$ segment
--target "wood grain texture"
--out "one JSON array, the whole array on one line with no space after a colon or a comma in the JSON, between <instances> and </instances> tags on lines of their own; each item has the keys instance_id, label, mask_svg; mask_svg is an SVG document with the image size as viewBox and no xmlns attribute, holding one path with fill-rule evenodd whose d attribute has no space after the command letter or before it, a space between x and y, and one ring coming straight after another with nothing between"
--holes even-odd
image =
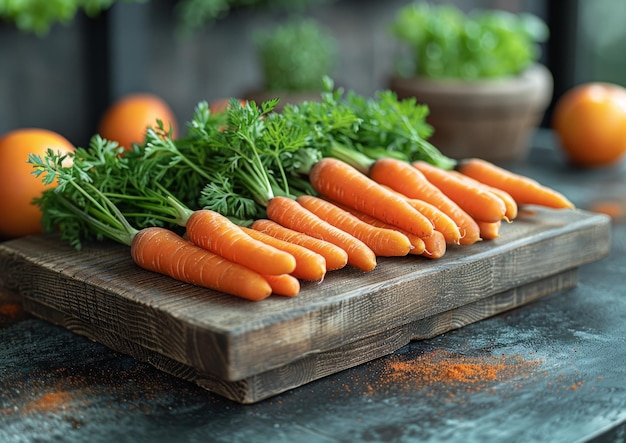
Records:
<instances>
[{"instance_id":1,"label":"wood grain texture","mask_svg":"<svg viewBox=\"0 0 626 443\"><path fill-rule=\"evenodd\" d=\"M555 275L428 317L391 329L385 330L331 350L309 355L280 367L236 381L227 381L213 375L205 373L136 344L126 338L93 326L33 300L25 299L25 308L33 314L85 336L106 346L150 364L163 371L194 383L203 388L239 403L248 404L257 402L324 377L392 353L414 340L431 338L449 331L533 301L547 295L574 287L577 282L578 269L571 269Z\"/></svg>"},{"instance_id":2,"label":"wood grain texture","mask_svg":"<svg viewBox=\"0 0 626 443\"><path fill-rule=\"evenodd\" d=\"M501 239L468 246L451 248L441 260L433 261L415 257L381 259L373 273L363 273L353 268L331 272L321 284L305 283L301 293L295 298L271 297L261 302L250 302L212 291L187 285L137 268L130 259L127 248L109 243L87 245L83 251L75 251L52 236L29 237L0 244L0 285L37 304L62 313L80 323L84 331L98 340L107 334L226 382L236 382L276 369L281 369L296 361L366 340L382 331L393 330L470 304L459 324L488 316L499 307L485 301L490 297L556 275L602 257L608 253L610 246L610 221L608 217L581 211L561 211L538 209L531 215L523 215L513 223L503 227Z\"/></svg>"}]
</instances>

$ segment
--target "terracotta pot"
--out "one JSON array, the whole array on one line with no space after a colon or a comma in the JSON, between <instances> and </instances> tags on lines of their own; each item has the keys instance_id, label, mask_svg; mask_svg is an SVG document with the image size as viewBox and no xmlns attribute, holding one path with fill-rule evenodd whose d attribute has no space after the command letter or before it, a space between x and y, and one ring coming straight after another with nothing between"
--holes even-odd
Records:
<instances>
[{"instance_id":1,"label":"terracotta pot","mask_svg":"<svg viewBox=\"0 0 626 443\"><path fill-rule=\"evenodd\" d=\"M454 80L436 80L417 78L391 78L390 89L396 92L399 98L415 97L418 103L427 104L431 112L426 121L434 127L434 134L429 140L445 154L456 159L471 157L477 157L496 162L520 161L527 155L532 134L540 123L551 100L553 92L553 79L548 69L542 65L537 64L515 78L492 80L462 81Z\"/></svg>"}]
</instances>

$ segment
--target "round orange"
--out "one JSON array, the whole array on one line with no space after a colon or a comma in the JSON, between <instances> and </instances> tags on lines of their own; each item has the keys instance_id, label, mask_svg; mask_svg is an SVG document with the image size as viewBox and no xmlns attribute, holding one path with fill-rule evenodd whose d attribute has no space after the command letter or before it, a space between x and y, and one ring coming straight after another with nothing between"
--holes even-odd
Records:
<instances>
[{"instance_id":1,"label":"round orange","mask_svg":"<svg viewBox=\"0 0 626 443\"><path fill-rule=\"evenodd\" d=\"M580 85L571 89L558 99L553 112L552 127L556 134L562 150L569 161L576 166L588 168L610 165L621 159L626 152L626 89L617 84L594 82Z\"/></svg>"},{"instance_id":2,"label":"round orange","mask_svg":"<svg viewBox=\"0 0 626 443\"><path fill-rule=\"evenodd\" d=\"M143 143L147 127L157 128L157 120L161 120L166 131L172 130L172 136L176 138L178 128L174 113L167 103L159 97L152 94L139 93L125 96L113 103L105 112L101 118L98 127L98 133L105 139L117 142L127 150L131 149L133 143Z\"/></svg>"},{"instance_id":3,"label":"round orange","mask_svg":"<svg viewBox=\"0 0 626 443\"><path fill-rule=\"evenodd\" d=\"M224 112L229 108L230 104L231 98L220 98L216 99L209 103L209 108L211 113L215 114L219 113ZM245 107L248 102L242 99L237 99L240 104Z\"/></svg>"},{"instance_id":4,"label":"round orange","mask_svg":"<svg viewBox=\"0 0 626 443\"><path fill-rule=\"evenodd\" d=\"M28 155L32 153L38 155L43 158L49 148L61 154L69 153L74 151L74 147L66 138L52 131L32 128L33 129L20 129L9 132L0 138L0 237L7 238L14 238L29 235L39 234L43 232L41 221L42 214L38 206L32 203L33 199L40 196L45 189L55 186L54 184L44 185L41 178L33 175L33 167L28 161Z\"/></svg>"}]
</instances>

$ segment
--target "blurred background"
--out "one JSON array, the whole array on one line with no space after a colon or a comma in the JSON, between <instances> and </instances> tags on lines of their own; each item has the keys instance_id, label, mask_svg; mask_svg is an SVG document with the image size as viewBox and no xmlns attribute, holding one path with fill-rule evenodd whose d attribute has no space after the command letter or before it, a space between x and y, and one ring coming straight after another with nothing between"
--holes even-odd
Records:
<instances>
[{"instance_id":1,"label":"blurred background","mask_svg":"<svg viewBox=\"0 0 626 443\"><path fill-rule=\"evenodd\" d=\"M236 2L199 0L99 1L112 4L91 16L80 10L64 23L53 22L48 29L34 29L34 23L14 21L2 16L10 4L29 3L25 0L0 0L0 134L21 127L47 128L62 134L75 144L84 146L95 132L98 118L113 100L131 92L153 92L169 103L181 124L189 119L198 101L240 96L260 86L263 79L253 41L258 31L284 22L294 16L310 16L325 27L338 43L336 60L331 73L336 84L366 95L387 87L398 52L398 44L389 33L389 26L398 9L411 2L404 0L310 0L240 1ZM626 2L610 0L567 0L558 2L547 0L458 0L454 2L435 1L434 4L454 3L464 11L480 8L532 13L544 19L550 29L550 38L542 47L541 60L552 72L554 79L554 102L569 87L587 81L608 81L626 86L626 25ZM212 5L222 6L203 17L199 11ZM187 16L181 5L188 2ZM550 117L550 108L544 121L544 126Z\"/></svg>"}]
</instances>

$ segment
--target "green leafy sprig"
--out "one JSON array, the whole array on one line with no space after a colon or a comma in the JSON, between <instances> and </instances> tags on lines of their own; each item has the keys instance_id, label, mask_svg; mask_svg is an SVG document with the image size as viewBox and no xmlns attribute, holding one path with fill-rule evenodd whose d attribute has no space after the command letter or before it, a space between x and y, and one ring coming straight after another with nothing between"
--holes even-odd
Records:
<instances>
[{"instance_id":1,"label":"green leafy sprig","mask_svg":"<svg viewBox=\"0 0 626 443\"><path fill-rule=\"evenodd\" d=\"M273 111L279 100L270 100L259 105L253 102L244 105L233 98L224 113L213 114L206 102L200 102L196 107L186 135L179 139L172 138L172 133L164 131L161 121L155 129L148 129L143 143L134 145L133 150L125 151L116 143L94 135L87 150L79 147L71 157L61 158L50 153L43 159L35 156L30 159L36 175L43 175L47 183L57 180L58 188L46 191L38 203L44 212L44 224L48 230L58 228L64 238L78 248L82 239L109 237L125 243L136 229L152 226L183 227L194 210L210 208L243 226L265 216L265 206L277 195L295 197L302 194L316 194L308 178L309 171L321 158L332 156L351 164L366 173L378 157L393 156L408 161L422 159L442 167L452 167L454 163L426 141L429 129L424 120L428 110L411 100L399 101L391 92L381 92L370 99L334 88L331 79L325 79L326 89L318 100L284 107L281 113ZM71 167L62 165L67 158L73 160Z\"/></svg>"},{"instance_id":2,"label":"green leafy sprig","mask_svg":"<svg viewBox=\"0 0 626 443\"><path fill-rule=\"evenodd\" d=\"M466 14L456 6L450 4L436 5L423 1L407 5L399 9L391 26L391 34L404 44L410 53L401 59L398 68L399 74L408 77L416 75L431 78L473 79L496 78L517 75L539 59L541 49L539 44L548 40L549 29L543 20L533 14L525 13L516 14L502 10L477 10Z\"/></svg>"},{"instance_id":3,"label":"green leafy sprig","mask_svg":"<svg viewBox=\"0 0 626 443\"><path fill-rule=\"evenodd\" d=\"M41 196L35 200L42 210L42 222L46 231L59 230L62 239L67 241L77 249L81 249L84 239L100 239L107 237L123 244L130 245L137 231L124 216L120 210L99 186L105 188L106 177L94 175L93 164L102 165L103 158L96 158L89 155L84 160L82 155L88 152L80 148L73 154L60 155L49 149L44 157L33 154L29 154L29 161L33 166L33 174L41 179L44 184L56 183L56 187L45 190ZM93 143L108 143L98 138Z\"/></svg>"}]
</instances>

